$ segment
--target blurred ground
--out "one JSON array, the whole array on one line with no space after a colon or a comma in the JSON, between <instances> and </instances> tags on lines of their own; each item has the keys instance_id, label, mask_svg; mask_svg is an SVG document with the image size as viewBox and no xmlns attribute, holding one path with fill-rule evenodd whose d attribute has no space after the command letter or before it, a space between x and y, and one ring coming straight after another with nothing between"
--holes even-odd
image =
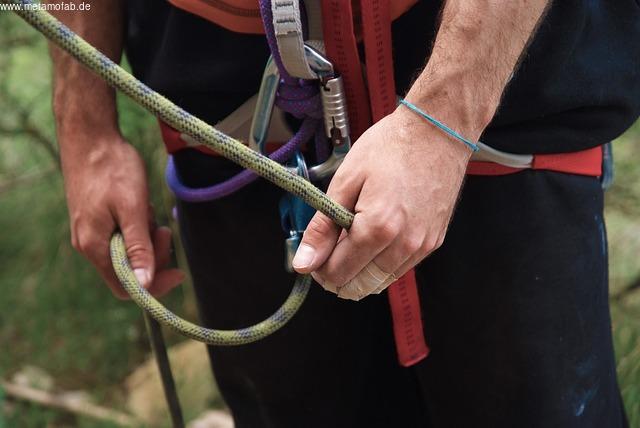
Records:
<instances>
[{"instance_id":1,"label":"blurred ground","mask_svg":"<svg viewBox=\"0 0 640 428\"><path fill-rule=\"evenodd\" d=\"M0 15L0 46L6 47L0 53L0 288L0 379L12 379L25 373L45 384L36 386L54 391L84 391L95 403L124 412L133 409L142 415L162 399L149 376L149 366L144 364L148 354L142 319L135 305L114 300L89 265L71 250L65 204L51 117L49 78L51 73L44 41L7 12ZM615 143L617 178L607 197L607 223L610 242L612 313L620 382L632 427L640 426L640 266L637 261L640 244L640 123ZM124 135L140 149L146 159L159 224L172 224L168 215L172 202L164 187L161 168L165 164L154 119L124 99L119 99ZM176 348L178 372L186 371L179 382L186 397L186 416L192 420L207 407L220 408L222 404L211 379L207 378L202 348L180 345ZM40 406L3 399L0 391L0 427L108 427L114 425L76 417ZM188 317L195 317L193 300L187 286L166 298L167 305ZM192 365L205 376L193 376L188 363L197 362ZM144 384L146 400L140 398L139 386ZM169 335L170 344L179 344L180 338Z\"/></svg>"}]
</instances>

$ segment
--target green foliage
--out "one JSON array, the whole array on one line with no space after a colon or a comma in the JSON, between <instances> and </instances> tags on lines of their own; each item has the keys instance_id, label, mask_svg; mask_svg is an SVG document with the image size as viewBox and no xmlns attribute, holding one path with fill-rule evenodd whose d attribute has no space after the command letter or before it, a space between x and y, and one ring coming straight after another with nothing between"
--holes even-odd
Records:
<instances>
[{"instance_id":1,"label":"green foliage","mask_svg":"<svg viewBox=\"0 0 640 428\"><path fill-rule=\"evenodd\" d=\"M615 142L616 181L608 193L606 200L606 216L610 247L610 283L612 298L612 313L614 341L618 363L617 367L621 390L632 428L640 425L640 288L640 266L637 261L640 253L640 167L637 162L640 157L640 121L634 127ZM635 290L630 288L636 284Z\"/></svg>"},{"instance_id":2,"label":"green foliage","mask_svg":"<svg viewBox=\"0 0 640 428\"><path fill-rule=\"evenodd\" d=\"M56 379L56 386L64 390L80 389L89 390L97 401L115 407L122 407L121 381L148 353L142 320L136 306L113 299L89 264L71 249L62 178L59 171L53 123L50 107L50 67L46 52L46 42L9 13L0 13L0 47L0 119L0 288L2 292L0 305L0 378L8 378L26 364L42 367ZM640 281L640 267L637 263L640 244L640 122L616 143L617 181L607 196L607 220L611 245L611 293L619 297L612 299L612 313L620 383L632 426L640 426L640 291L628 292L623 291L635 281ZM154 119L127 100L119 98L120 119L125 136L140 150L147 163L156 215L160 224L167 224L170 200L165 190L161 171L164 160ZM0 398L0 427L78 426L88 428L109 426L25 403L6 404ZM183 304L183 295L174 291L168 303L173 306Z\"/></svg>"},{"instance_id":3,"label":"green foliage","mask_svg":"<svg viewBox=\"0 0 640 428\"><path fill-rule=\"evenodd\" d=\"M26 364L42 367L55 378L57 387L63 390L85 389L92 392L96 400L117 407L122 405L120 383L148 354L144 325L138 309L133 303L119 301L113 298L96 273L71 247L67 212L65 204L63 182L59 169L51 108L50 83L51 70L45 42L28 27L6 12L0 15L0 45L15 47L0 52L0 207L0 323L0 378L9 378ZM119 99L123 134L140 149L147 164L158 223L168 224L167 196L162 177L163 156L154 119L127 100ZM69 415L18 402L5 417L8 427L34 427L49 426L47 422L68 426L105 427L90 420L69 420ZM181 292L176 292L167 300L172 307L182 303Z\"/></svg>"}]
</instances>

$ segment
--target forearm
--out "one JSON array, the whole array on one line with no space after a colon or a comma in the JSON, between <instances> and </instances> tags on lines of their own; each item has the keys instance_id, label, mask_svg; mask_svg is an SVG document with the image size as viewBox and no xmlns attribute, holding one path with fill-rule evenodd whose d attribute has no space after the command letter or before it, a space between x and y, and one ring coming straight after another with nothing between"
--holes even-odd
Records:
<instances>
[{"instance_id":1,"label":"forearm","mask_svg":"<svg viewBox=\"0 0 640 428\"><path fill-rule=\"evenodd\" d=\"M413 85L406 97L410 101L435 115L472 139L477 139L495 114L501 97L522 53L533 34L550 0L517 0L509 1L487 0L447 0L443 10L441 25L434 44L432 54L425 68Z\"/></svg>"},{"instance_id":2,"label":"forearm","mask_svg":"<svg viewBox=\"0 0 640 428\"><path fill-rule=\"evenodd\" d=\"M64 164L65 158L81 156L88 153L98 140L112 141L119 135L114 91L105 82L60 49L52 45L50 49L54 67L53 80L54 93L53 104L59 142ZM123 4L121 0L92 0L90 11L56 12L55 15L75 32L115 61L119 62L122 54L124 19Z\"/></svg>"}]
</instances>

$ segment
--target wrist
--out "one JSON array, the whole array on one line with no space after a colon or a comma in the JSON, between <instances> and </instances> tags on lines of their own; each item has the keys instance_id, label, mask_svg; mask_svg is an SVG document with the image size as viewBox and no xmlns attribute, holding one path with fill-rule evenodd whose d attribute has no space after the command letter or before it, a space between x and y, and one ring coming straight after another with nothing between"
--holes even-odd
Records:
<instances>
[{"instance_id":1,"label":"wrist","mask_svg":"<svg viewBox=\"0 0 640 428\"><path fill-rule=\"evenodd\" d=\"M82 88L74 89L65 85L58 85L55 90L53 107L56 126L56 132L61 155L62 165L65 170L72 170L88 161L93 157L100 157L113 145L124 141L118 125L114 94L109 89L98 86L95 94L89 94Z\"/></svg>"},{"instance_id":2,"label":"wrist","mask_svg":"<svg viewBox=\"0 0 640 428\"><path fill-rule=\"evenodd\" d=\"M446 79L433 77L426 79L421 76L406 95L405 99L427 113L445 124L469 140L476 142L493 117L499 102L499 98L489 95L489 91L483 91L485 85L481 82L472 82L469 76L478 73L460 72L455 75L450 72Z\"/></svg>"},{"instance_id":3,"label":"wrist","mask_svg":"<svg viewBox=\"0 0 640 428\"><path fill-rule=\"evenodd\" d=\"M409 141L413 144L412 155L419 157L425 156L431 158L435 155L443 161L458 163L465 166L469 160L473 151L467 145L443 131L410 109L403 105L399 105L392 114L393 119L395 122L395 128L399 130L400 136L400 141Z\"/></svg>"},{"instance_id":4,"label":"wrist","mask_svg":"<svg viewBox=\"0 0 640 428\"><path fill-rule=\"evenodd\" d=\"M97 81L92 76L78 83L71 84L66 80L56 82L53 97L53 110L58 138L63 142L68 139L80 138L89 139L94 137L119 135L119 131L115 96L115 92L103 82Z\"/></svg>"},{"instance_id":5,"label":"wrist","mask_svg":"<svg viewBox=\"0 0 640 428\"><path fill-rule=\"evenodd\" d=\"M106 129L95 130L91 133L79 132L75 134L70 134L64 137L59 136L60 153L63 172L68 175L97 168L109 159L119 145L126 144L126 142L118 129L104 128Z\"/></svg>"}]
</instances>

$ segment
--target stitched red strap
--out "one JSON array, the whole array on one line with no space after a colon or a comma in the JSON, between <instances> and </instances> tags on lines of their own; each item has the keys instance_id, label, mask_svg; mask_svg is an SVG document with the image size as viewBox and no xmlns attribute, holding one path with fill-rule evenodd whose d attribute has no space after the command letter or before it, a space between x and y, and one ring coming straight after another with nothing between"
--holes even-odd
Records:
<instances>
[{"instance_id":1,"label":"stitched red strap","mask_svg":"<svg viewBox=\"0 0 640 428\"><path fill-rule=\"evenodd\" d=\"M360 0L364 41L367 79L370 91L369 95L373 122L377 122L396 109L396 95L394 77L392 50L391 20L389 0Z\"/></svg>"},{"instance_id":2,"label":"stitched red strap","mask_svg":"<svg viewBox=\"0 0 640 428\"><path fill-rule=\"evenodd\" d=\"M346 93L352 140L356 140L373 122L382 119L396 108L391 36L391 16L389 0L363 0L359 2L367 68L368 94L364 81L362 67L358 53L351 0L323 0L323 22L327 55L343 78ZM389 287L388 295L392 314L394 335L399 362L404 366L414 365L429 353L424 337L417 286L414 272L411 271Z\"/></svg>"},{"instance_id":3,"label":"stitched red strap","mask_svg":"<svg viewBox=\"0 0 640 428\"><path fill-rule=\"evenodd\" d=\"M532 167L536 170L548 170L573 174L592 176L600 176L602 173L602 166L603 156L602 147L598 146L593 148L577 152L556 154L545 154L535 155Z\"/></svg>"},{"instance_id":4,"label":"stitched red strap","mask_svg":"<svg viewBox=\"0 0 640 428\"><path fill-rule=\"evenodd\" d=\"M377 122L395 110L396 106L396 94L394 76L392 50L390 4L388 0L360 0L362 19L362 27L365 50L367 80L369 84L369 96L373 121ZM429 352L424 335L418 290L414 272L412 269L388 288L388 296L392 315L394 336L399 363L406 367L413 365L425 358Z\"/></svg>"},{"instance_id":5,"label":"stitched red strap","mask_svg":"<svg viewBox=\"0 0 640 428\"><path fill-rule=\"evenodd\" d=\"M414 365L425 358L429 353L429 349L426 343L422 323L420 302L415 274L413 268L389 287L389 299L392 317L394 335L398 359L402 366L407 367Z\"/></svg>"},{"instance_id":6,"label":"stitched red strap","mask_svg":"<svg viewBox=\"0 0 640 428\"><path fill-rule=\"evenodd\" d=\"M602 147L598 146L593 148L576 152L555 154L544 154L534 155L534 157L531 169L536 170L545 170L573 174L597 177L602 174L602 166L603 158ZM513 174L522 171L522 168L514 168L490 162L470 162L467 169L467 175L478 175L493 176Z\"/></svg>"},{"instance_id":7,"label":"stitched red strap","mask_svg":"<svg viewBox=\"0 0 640 428\"><path fill-rule=\"evenodd\" d=\"M323 32L325 36L325 47L328 58L332 61L335 69L342 77L345 88L352 142L356 140L371 124L371 118L368 97L358 51L353 21L353 13L351 0L322 0Z\"/></svg>"}]
</instances>

